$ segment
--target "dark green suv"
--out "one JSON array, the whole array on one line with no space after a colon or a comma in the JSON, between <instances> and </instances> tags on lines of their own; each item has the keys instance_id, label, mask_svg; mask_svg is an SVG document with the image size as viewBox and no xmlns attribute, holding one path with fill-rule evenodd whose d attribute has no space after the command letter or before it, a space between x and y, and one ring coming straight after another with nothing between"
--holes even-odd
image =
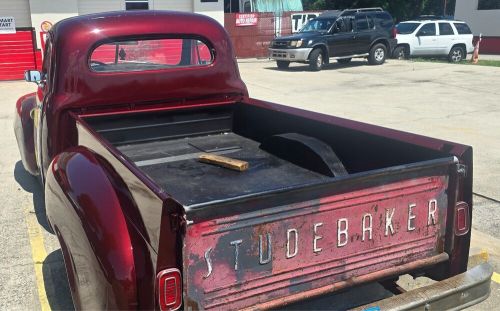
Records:
<instances>
[{"instance_id":1,"label":"dark green suv","mask_svg":"<svg viewBox=\"0 0 500 311\"><path fill-rule=\"evenodd\" d=\"M293 35L275 38L271 43L269 48L270 58L276 60L278 67L282 69L287 68L291 62L308 63L311 69L315 71L321 70L323 65L334 59L341 63L348 63L353 58L368 58L368 62L373 65L378 65L384 63L387 56L390 55L396 43L393 19L389 13L379 8L368 8L366 9L352 9L341 11L327 11L316 18L309 20L299 32Z\"/></svg>"}]
</instances>

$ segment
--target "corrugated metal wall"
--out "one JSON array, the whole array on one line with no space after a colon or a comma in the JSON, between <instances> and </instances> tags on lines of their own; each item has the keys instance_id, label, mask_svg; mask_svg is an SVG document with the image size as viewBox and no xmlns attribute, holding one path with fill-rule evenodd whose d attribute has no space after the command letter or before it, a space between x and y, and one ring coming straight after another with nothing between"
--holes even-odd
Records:
<instances>
[{"instance_id":1,"label":"corrugated metal wall","mask_svg":"<svg viewBox=\"0 0 500 311\"><path fill-rule=\"evenodd\" d=\"M291 12L284 12L281 16L277 16L273 13L257 13L257 25L253 26L236 26L236 17L237 13L225 13L224 25L230 36L235 49L236 57L241 58L268 57L268 49L270 42L275 36L276 32L282 35L287 35L291 34Z\"/></svg>"}]
</instances>

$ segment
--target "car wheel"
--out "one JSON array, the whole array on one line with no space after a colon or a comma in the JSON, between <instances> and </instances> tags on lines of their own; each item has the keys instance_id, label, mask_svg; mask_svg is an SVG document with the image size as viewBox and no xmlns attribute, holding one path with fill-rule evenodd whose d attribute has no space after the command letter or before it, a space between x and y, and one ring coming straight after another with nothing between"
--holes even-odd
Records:
<instances>
[{"instance_id":1,"label":"car wheel","mask_svg":"<svg viewBox=\"0 0 500 311\"><path fill-rule=\"evenodd\" d=\"M322 69L324 62L324 57L323 53L321 49L314 49L311 53L309 59L309 66L312 71L319 71Z\"/></svg>"},{"instance_id":2,"label":"car wheel","mask_svg":"<svg viewBox=\"0 0 500 311\"><path fill-rule=\"evenodd\" d=\"M277 62L276 60L277 66L280 69L287 69L289 67L290 63L289 61L284 61L278 60Z\"/></svg>"},{"instance_id":3,"label":"car wheel","mask_svg":"<svg viewBox=\"0 0 500 311\"><path fill-rule=\"evenodd\" d=\"M451 50L448 57L449 62L457 63L460 62L465 59L465 53L463 48L458 46L456 46L451 49Z\"/></svg>"},{"instance_id":4,"label":"car wheel","mask_svg":"<svg viewBox=\"0 0 500 311\"><path fill-rule=\"evenodd\" d=\"M347 64L351 62L352 58L343 58L345 59L340 59L336 60L339 62L337 63L343 64Z\"/></svg>"},{"instance_id":5,"label":"car wheel","mask_svg":"<svg viewBox=\"0 0 500 311\"><path fill-rule=\"evenodd\" d=\"M374 45L371 49L368 57L368 61L370 65L380 65L384 63L386 58L387 50L386 46L383 44L379 43Z\"/></svg>"},{"instance_id":6,"label":"car wheel","mask_svg":"<svg viewBox=\"0 0 500 311\"><path fill-rule=\"evenodd\" d=\"M399 46L394 49L393 56L395 59L404 60L409 59L409 53L407 48L403 46Z\"/></svg>"}]
</instances>

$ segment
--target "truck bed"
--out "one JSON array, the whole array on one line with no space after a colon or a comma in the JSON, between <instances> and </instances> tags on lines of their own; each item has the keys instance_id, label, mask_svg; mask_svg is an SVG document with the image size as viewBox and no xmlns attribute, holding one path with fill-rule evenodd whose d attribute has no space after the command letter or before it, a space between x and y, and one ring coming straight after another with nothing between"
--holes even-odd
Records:
<instances>
[{"instance_id":1,"label":"truck bed","mask_svg":"<svg viewBox=\"0 0 500 311\"><path fill-rule=\"evenodd\" d=\"M275 156L259 148L260 143L231 132L224 133L192 137L187 137L170 140L130 144L118 146L119 150L131 160L169 194L182 204L188 206L268 191L310 184L323 181L330 178L293 164ZM249 170L242 172L236 171L197 161L197 157L203 153L213 153L249 162Z\"/></svg>"},{"instance_id":2,"label":"truck bed","mask_svg":"<svg viewBox=\"0 0 500 311\"><path fill-rule=\"evenodd\" d=\"M408 141L394 139L376 127L367 125L352 126L341 119L323 119L316 115L299 115L282 112L280 107L257 106L238 103L230 105L121 115L94 116L83 119L88 125L120 160L129 160L147 176L161 189L182 205L187 228L182 238L183 281L185 296L195 309L242 309L252 306L264 309L301 299L388 277L449 260L444 241L449 217L456 201L457 159L446 153L450 146L444 141L438 150L423 147ZM281 143L275 138L305 136L304 145L311 139L330 150L345 170L341 175L322 174L302 152L292 152L294 142ZM213 153L249 162L249 170L241 172L199 162L196 158L202 153ZM312 149L313 153L320 155L325 148ZM297 158L308 161L298 163Z\"/></svg>"},{"instance_id":3,"label":"truck bed","mask_svg":"<svg viewBox=\"0 0 500 311\"><path fill-rule=\"evenodd\" d=\"M362 173L379 169L411 164L442 158L442 154L412 145L336 126L322 124L306 118L288 115L242 104L228 106L187 109L149 113L91 117L85 119L89 126L113 145L167 193L184 206L193 206L261 193L324 183L335 178L316 172L306 165L300 165L291 160L294 156L291 152L273 154L261 148L261 144L270 137L287 133L298 133L318 140L331 147L342 163L349 174ZM198 162L197 157L203 153L213 153L249 162L249 170L240 172L204 163Z\"/></svg>"}]
</instances>

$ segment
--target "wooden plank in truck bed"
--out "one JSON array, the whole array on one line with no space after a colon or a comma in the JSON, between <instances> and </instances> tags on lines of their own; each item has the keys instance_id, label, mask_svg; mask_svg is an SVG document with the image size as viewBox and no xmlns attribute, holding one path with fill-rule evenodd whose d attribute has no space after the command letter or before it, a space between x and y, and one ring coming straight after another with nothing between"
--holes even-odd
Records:
<instances>
[{"instance_id":1,"label":"wooden plank in truck bed","mask_svg":"<svg viewBox=\"0 0 500 311\"><path fill-rule=\"evenodd\" d=\"M277 190L331 180L331 178L300 167L270 154L260 149L257 142L233 133L225 133L198 137L187 137L174 140L152 142L119 146L117 148L130 159L153 180L180 203L186 205L194 205L268 191ZM243 172L235 171L199 162L197 158L203 153L210 153L226 156L248 162L250 168Z\"/></svg>"}]
</instances>

